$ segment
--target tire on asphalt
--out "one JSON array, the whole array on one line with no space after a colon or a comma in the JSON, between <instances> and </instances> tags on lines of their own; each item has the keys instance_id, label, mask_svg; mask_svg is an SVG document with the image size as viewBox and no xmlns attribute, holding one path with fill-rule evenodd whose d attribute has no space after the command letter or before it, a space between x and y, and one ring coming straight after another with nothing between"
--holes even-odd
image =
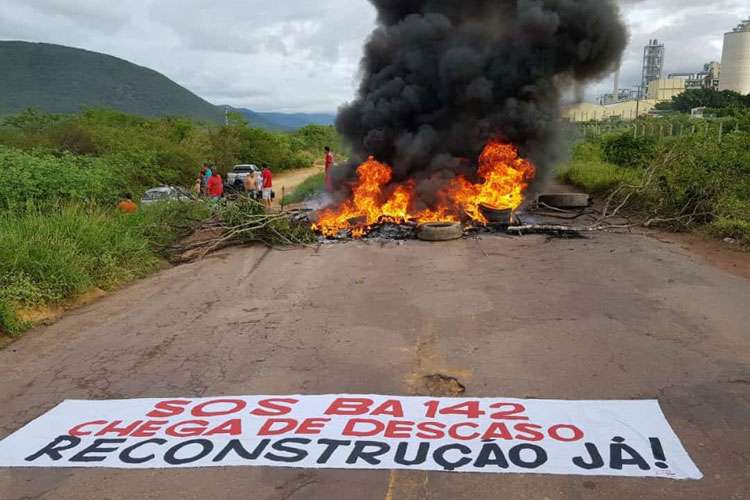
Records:
<instances>
[{"instance_id":1,"label":"tire on asphalt","mask_svg":"<svg viewBox=\"0 0 750 500\"><path fill-rule=\"evenodd\" d=\"M559 194L543 194L538 196L538 203L561 209L573 209L586 208L590 206L592 202L592 199L590 195L582 193L563 193Z\"/></svg>"},{"instance_id":2,"label":"tire on asphalt","mask_svg":"<svg viewBox=\"0 0 750 500\"><path fill-rule=\"evenodd\" d=\"M459 223L443 222L445 223L428 223L420 225L417 231L417 236L419 240L434 242L455 240L463 237L463 226Z\"/></svg>"}]
</instances>

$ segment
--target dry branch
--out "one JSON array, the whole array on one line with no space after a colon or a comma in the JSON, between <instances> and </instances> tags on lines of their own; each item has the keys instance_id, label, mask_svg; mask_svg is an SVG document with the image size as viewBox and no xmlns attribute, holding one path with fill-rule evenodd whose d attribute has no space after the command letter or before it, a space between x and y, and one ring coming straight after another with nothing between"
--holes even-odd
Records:
<instances>
[{"instance_id":1,"label":"dry branch","mask_svg":"<svg viewBox=\"0 0 750 500\"><path fill-rule=\"evenodd\" d=\"M299 214L284 212L276 214L263 213L242 215L242 221L231 224L222 219L221 212L217 212L211 217L203 222L194 233L192 237L195 241L171 246L163 249L168 255L181 262L199 260L211 253L235 245L256 242L276 249L277 243L293 247L308 246L307 242L290 233L285 233L274 226L278 223L283 223L292 228L296 223L293 219Z\"/></svg>"}]
</instances>

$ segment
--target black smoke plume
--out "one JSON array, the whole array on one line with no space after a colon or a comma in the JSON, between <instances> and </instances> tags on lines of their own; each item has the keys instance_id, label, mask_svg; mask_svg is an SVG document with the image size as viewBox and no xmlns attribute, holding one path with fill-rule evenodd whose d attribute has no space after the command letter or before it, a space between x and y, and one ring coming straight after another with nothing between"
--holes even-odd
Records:
<instances>
[{"instance_id":1,"label":"black smoke plume","mask_svg":"<svg viewBox=\"0 0 750 500\"><path fill-rule=\"evenodd\" d=\"M394 182L415 178L420 203L431 205L435 192L458 173L475 177L476 159L489 139L495 136L515 143L523 156L532 160L543 174L555 162L560 92L569 86L599 77L614 69L627 43L627 33L614 2L609 0L370 0L378 11L378 25L365 46L361 65L362 79L357 99L340 110L336 126L353 148L353 160L334 175L341 186L353 178L358 164L370 155L394 167Z\"/></svg>"}]
</instances>

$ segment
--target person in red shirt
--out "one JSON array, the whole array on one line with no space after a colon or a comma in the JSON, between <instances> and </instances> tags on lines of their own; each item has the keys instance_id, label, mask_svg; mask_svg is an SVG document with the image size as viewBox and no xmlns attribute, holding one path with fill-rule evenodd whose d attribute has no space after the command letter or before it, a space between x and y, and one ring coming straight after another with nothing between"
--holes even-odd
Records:
<instances>
[{"instance_id":1,"label":"person in red shirt","mask_svg":"<svg viewBox=\"0 0 750 500\"><path fill-rule=\"evenodd\" d=\"M223 184L221 176L217 173L213 173L213 175L208 179L206 188L208 192L209 197L213 200L219 200L223 195L224 191Z\"/></svg>"},{"instance_id":2,"label":"person in red shirt","mask_svg":"<svg viewBox=\"0 0 750 500\"><path fill-rule=\"evenodd\" d=\"M267 209L271 209L272 191L273 193L272 174L268 164L263 163L262 180L262 196L263 202Z\"/></svg>"},{"instance_id":3,"label":"person in red shirt","mask_svg":"<svg viewBox=\"0 0 750 500\"><path fill-rule=\"evenodd\" d=\"M134 213L138 211L138 206L134 203L132 199L132 195L128 193L125 197L127 199L119 203L118 208L120 212L125 213Z\"/></svg>"},{"instance_id":4,"label":"person in red shirt","mask_svg":"<svg viewBox=\"0 0 750 500\"><path fill-rule=\"evenodd\" d=\"M325 179L327 191L332 194L333 188L331 177L331 173L330 171L333 166L334 159L331 151L330 147L326 146L325 149L326 156L325 159Z\"/></svg>"}]
</instances>

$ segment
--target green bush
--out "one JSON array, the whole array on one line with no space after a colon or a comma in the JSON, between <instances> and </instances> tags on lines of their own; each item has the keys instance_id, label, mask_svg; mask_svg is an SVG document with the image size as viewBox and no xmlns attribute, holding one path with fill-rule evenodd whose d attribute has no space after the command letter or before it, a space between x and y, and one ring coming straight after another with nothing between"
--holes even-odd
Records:
<instances>
[{"instance_id":1,"label":"green bush","mask_svg":"<svg viewBox=\"0 0 750 500\"><path fill-rule=\"evenodd\" d=\"M86 203L94 202L113 203L119 198L121 192L127 188L127 181L123 171L113 162L99 158L79 157L66 153L59 157L48 154L34 154L0 146L0 210L22 210L29 205L33 207L56 205L61 202L71 202Z\"/></svg>"},{"instance_id":2,"label":"green bush","mask_svg":"<svg viewBox=\"0 0 750 500\"><path fill-rule=\"evenodd\" d=\"M728 133L720 144L712 135L700 134L691 135L665 142L652 163L656 179L641 197L642 207L660 218L677 218L695 214L692 224L710 223L717 218L736 218L750 220L750 147L750 133ZM679 226L684 221L680 219L674 223Z\"/></svg>"},{"instance_id":3,"label":"green bush","mask_svg":"<svg viewBox=\"0 0 750 500\"><path fill-rule=\"evenodd\" d=\"M696 229L707 225L710 233L745 241L745 231L750 221L750 133L741 131L728 131L720 142L712 132L691 134L674 138L667 138L655 145L627 140L622 136L609 136L600 141L579 143L574 149L571 162L557 170L560 180L583 188L595 194L606 195L619 188L615 201L629 200L625 210L646 220L653 220L667 228L677 230ZM637 162L642 169L627 168L605 161L607 147L614 156L632 159L624 162L630 165ZM650 183L640 188L633 187L642 185L649 178Z\"/></svg>"},{"instance_id":4,"label":"green bush","mask_svg":"<svg viewBox=\"0 0 750 500\"><path fill-rule=\"evenodd\" d=\"M90 109L79 115L71 116L42 114L35 111L29 111L7 118L0 123L0 147L4 147L6 158L0 158L0 165L8 164L29 171L37 168L44 171L26 180L81 185L79 173L89 175L89 184L108 182L107 200L124 190L138 194L149 188L167 184L192 186L204 161L215 163L217 172L225 175L237 163L270 164L275 172L312 166L315 160L323 158L323 147L328 144L338 151L343 151L342 140L333 127L307 126L295 132L277 132L249 126L239 115L230 115L229 124L220 126L195 122L185 118L148 119L104 109ZM7 157L9 151L24 151L27 156ZM66 189L59 191L63 199L74 199ZM48 186L41 189L43 195L56 192ZM58 170L58 176L51 176L46 167ZM22 191L16 191L16 198L26 200ZM39 158L43 165L37 165L33 158Z\"/></svg>"},{"instance_id":5,"label":"green bush","mask_svg":"<svg viewBox=\"0 0 750 500\"><path fill-rule=\"evenodd\" d=\"M642 168L648 165L652 159L659 143L656 138L651 136L635 138L633 133L624 133L606 136L602 139L601 152L604 161L623 167L636 168Z\"/></svg>"},{"instance_id":6,"label":"green bush","mask_svg":"<svg viewBox=\"0 0 750 500\"><path fill-rule=\"evenodd\" d=\"M600 162L602 159L601 144L590 142L581 142L573 149L572 158L573 162Z\"/></svg>"},{"instance_id":7,"label":"green bush","mask_svg":"<svg viewBox=\"0 0 750 500\"><path fill-rule=\"evenodd\" d=\"M303 150L305 142L296 141L293 134L269 131L261 128L252 128L244 127L239 134L241 144L238 156L258 165L268 163L276 172L288 170L311 167L314 161L313 152Z\"/></svg>"}]
</instances>

